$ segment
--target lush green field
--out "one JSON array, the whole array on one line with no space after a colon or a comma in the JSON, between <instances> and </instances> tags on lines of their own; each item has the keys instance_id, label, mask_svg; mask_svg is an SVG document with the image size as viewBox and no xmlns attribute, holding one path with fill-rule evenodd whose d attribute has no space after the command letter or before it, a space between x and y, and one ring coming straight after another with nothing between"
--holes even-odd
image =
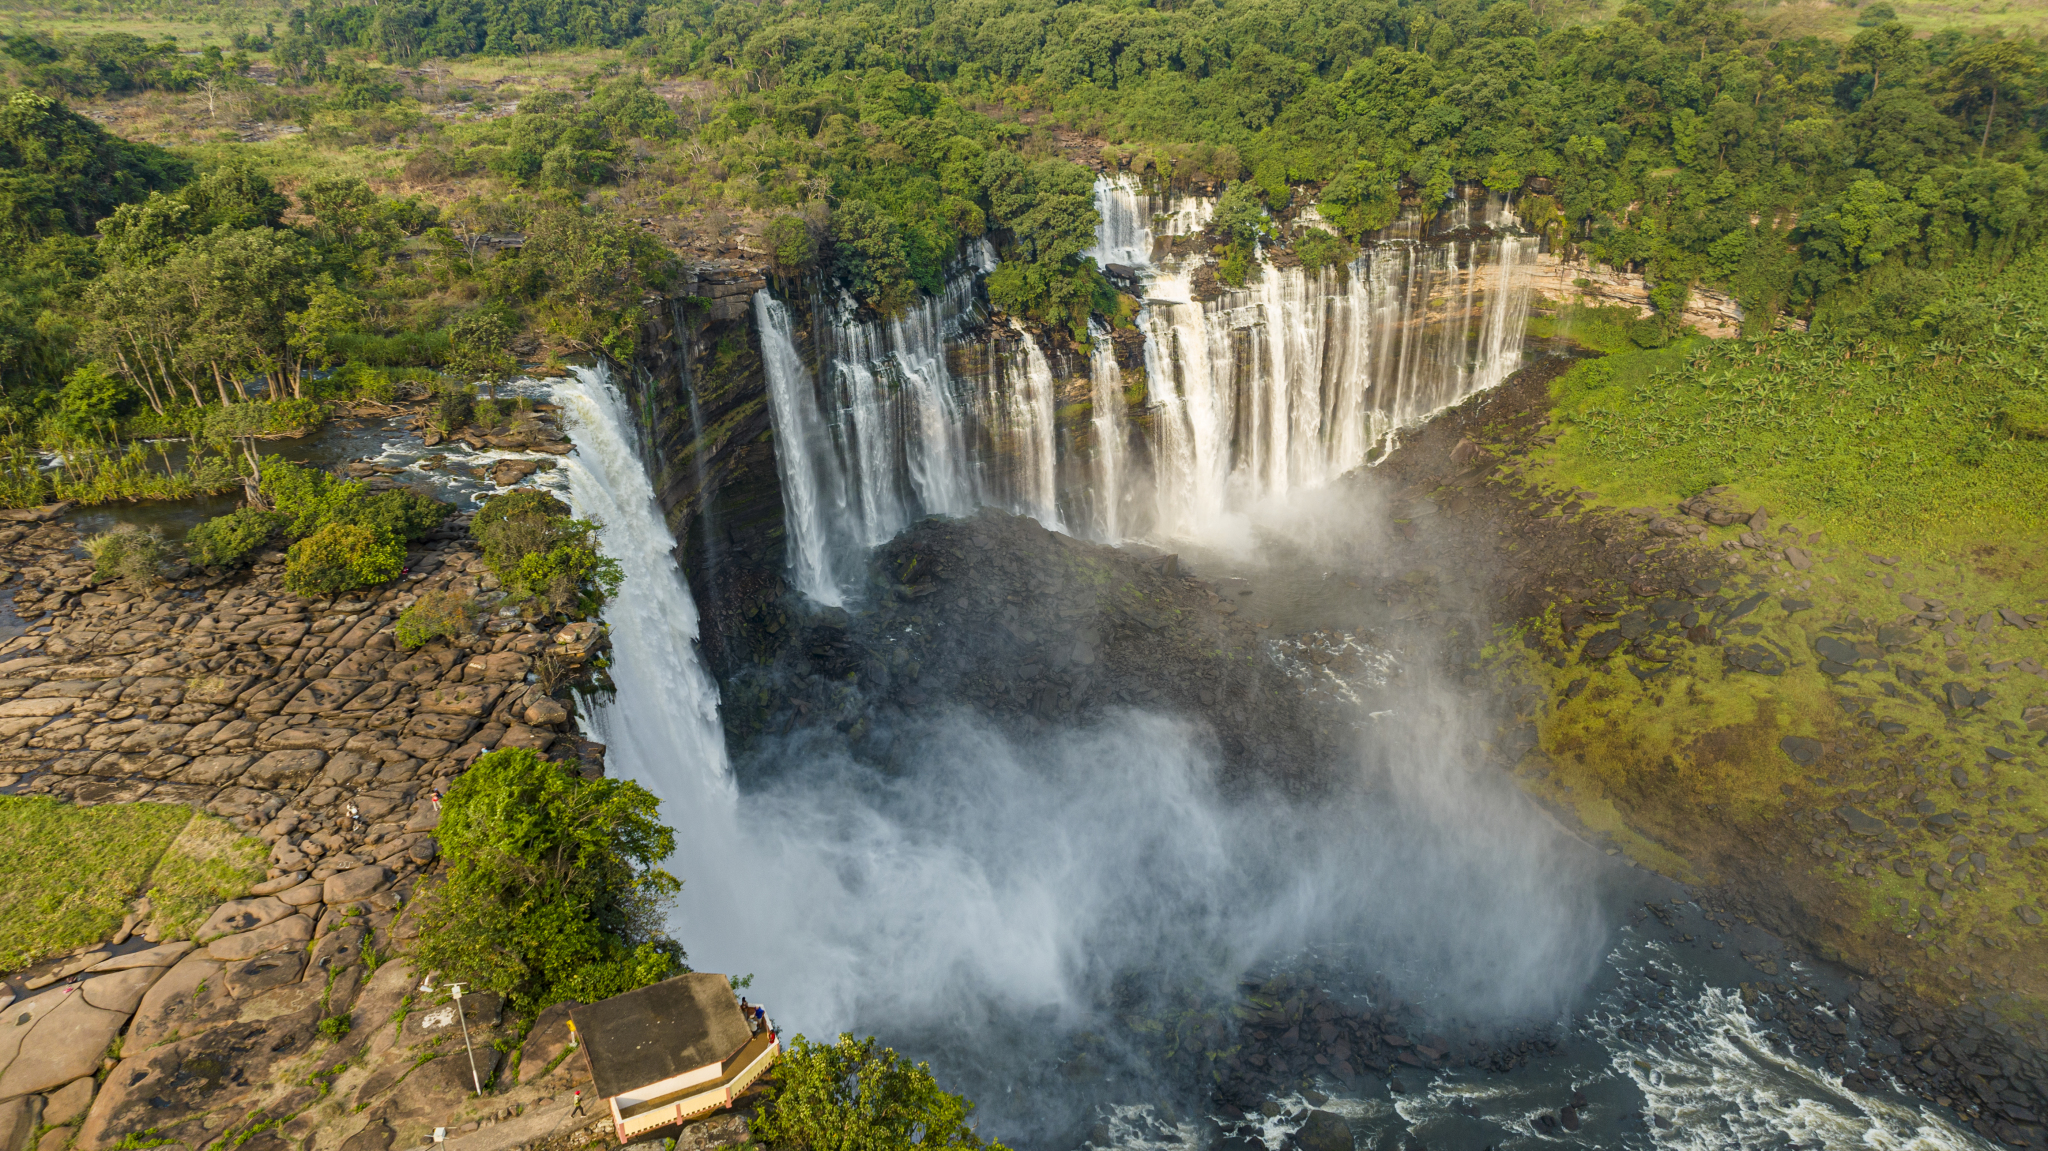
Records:
<instances>
[{"instance_id":1,"label":"lush green field","mask_svg":"<svg viewBox=\"0 0 2048 1151\"><path fill-rule=\"evenodd\" d=\"M1960 970L2000 973L2037 1002L2048 997L2039 962L2048 940L2033 922L2048 868L2014 836L2048 830L2048 779L2035 769L2048 682L2027 668L2048 665L2048 632L2013 625L1999 612L2048 616L2048 508L2048 377L2048 262L2034 254L1994 274L1957 275L1903 335L1782 332L1757 340L1682 339L1660 349L1635 346L1630 321L1618 311L1565 311L1532 324L1538 335L1565 335L1607 355L1579 363L1553 383L1555 444L1536 463L1546 483L1596 491L1604 504L1675 514L1679 501L1716 488L1715 503L1737 513L1768 510L1767 549L1801 546L1813 557L1809 571L1734 544L1748 524L1712 529L1701 542L1653 542L1645 550L1698 549L1720 570L1727 601L1765 592L1763 603L1718 638L1768 655L1768 673L1744 668L1719 647L1673 640L1599 661L1575 658L1588 633L1565 636L1563 607L1528 627L1549 662L1518 643L1499 648L1508 668L1558 702L1538 717L1542 753L1524 766L1530 781L1649 864L1686 876L1753 854L1755 841L1792 828L1807 844L1781 862L1823 940L1937 982L1961 980ZM1903 833L1894 847L1849 835L1835 809L1899 813L1916 798L1956 817L1955 825ZM1797 764L1781 746L1786 736L1818 739L1839 753L1825 769ZM1861 645L1854 671L1823 670L1821 644ZM1912 621L1912 597L1936 603L1952 622L1940 628ZM1611 593L1561 590L1561 604ZM1958 707L1950 683L1982 699Z\"/></svg>"},{"instance_id":2,"label":"lush green field","mask_svg":"<svg viewBox=\"0 0 2048 1151\"><path fill-rule=\"evenodd\" d=\"M1730 485L1745 500L1819 529L1841 544L1952 559L2010 551L2020 564L2044 557L2048 511L2039 497L2048 484L2048 259L2033 254L1979 285L1966 278L1922 314L1927 325L1915 339L1785 331L1757 341L1688 339L1657 350L1628 349L1610 322L1584 325L1589 342L1619 353L1579 364L1555 383L1561 479L1599 490L1622 490L1663 507L1714 485Z\"/></svg>"},{"instance_id":3,"label":"lush green field","mask_svg":"<svg viewBox=\"0 0 2048 1151\"><path fill-rule=\"evenodd\" d=\"M138 896L150 896L154 920L170 939L187 937L220 902L245 895L249 885L262 877L266 852L260 841L242 835L225 822L181 805L141 803L78 807L46 797L0 796L0 874L9 877L0 887L0 971L17 970L48 956L103 940L117 928Z\"/></svg>"}]
</instances>

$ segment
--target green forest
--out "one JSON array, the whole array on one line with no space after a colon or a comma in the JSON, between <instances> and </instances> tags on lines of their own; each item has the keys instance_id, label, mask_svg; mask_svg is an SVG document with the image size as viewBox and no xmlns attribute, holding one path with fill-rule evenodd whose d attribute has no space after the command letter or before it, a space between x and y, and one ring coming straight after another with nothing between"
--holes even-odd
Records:
<instances>
[{"instance_id":1,"label":"green forest","mask_svg":"<svg viewBox=\"0 0 2048 1151\"><path fill-rule=\"evenodd\" d=\"M2038 242L2048 177L2042 166L2043 51L2024 35L1908 28L1881 2L1865 6L1852 37L1784 36L1714 0L1627 4L1605 16L1478 0L1238 0L1173 6L1121 0L649 5L619 0L450 1L282 7L201 48L119 31L18 28L3 43L11 90L0 113L0 390L18 488L27 449L84 445L108 462L138 436L285 433L318 421L321 401L505 374L511 349L630 351L644 297L673 287L690 243L737 229L779 276L834 281L885 314L936 288L964 240L987 236L1002 259L988 286L997 308L1085 339L1088 316L1127 311L1089 259L1095 166L1222 197L1212 236L1226 282L1257 273L1251 245L1290 246L1310 264L1340 261L1405 209L1431 216L1460 185L1516 194L1521 218L1556 251L1647 275L1659 313L1635 332L1645 345L1671 340L1689 291L1710 286L1740 300L1758 337L1789 316L1846 339L1954 339L1955 286L1988 284ZM223 101L242 122L292 126L292 135L257 141L187 127L169 146L123 138L100 123L173 101L216 126ZM495 61L525 82L465 85L449 63ZM1309 205L1337 234L1288 223ZM523 235L523 246L499 252L487 239Z\"/></svg>"}]
</instances>

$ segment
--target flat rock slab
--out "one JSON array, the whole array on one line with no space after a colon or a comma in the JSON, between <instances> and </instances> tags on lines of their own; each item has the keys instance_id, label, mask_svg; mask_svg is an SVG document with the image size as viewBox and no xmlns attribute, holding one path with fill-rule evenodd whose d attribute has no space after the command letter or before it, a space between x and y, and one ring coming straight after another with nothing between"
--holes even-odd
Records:
<instances>
[{"instance_id":1,"label":"flat rock slab","mask_svg":"<svg viewBox=\"0 0 2048 1151\"><path fill-rule=\"evenodd\" d=\"M295 907L274 896L257 897L230 901L220 906L196 933L198 939L206 940L249 931L278 921L295 914Z\"/></svg>"},{"instance_id":2,"label":"flat rock slab","mask_svg":"<svg viewBox=\"0 0 2048 1151\"><path fill-rule=\"evenodd\" d=\"M264 953L303 943L311 939L314 932L314 920L304 915L294 914L288 917L243 933L218 939L209 945L206 953L212 958L229 962L250 959Z\"/></svg>"},{"instance_id":3,"label":"flat rock slab","mask_svg":"<svg viewBox=\"0 0 2048 1151\"><path fill-rule=\"evenodd\" d=\"M163 968L140 968L103 976L10 1005L5 1021L0 1021L0 1097L47 1092L93 1073L150 985L165 972Z\"/></svg>"},{"instance_id":4,"label":"flat rock slab","mask_svg":"<svg viewBox=\"0 0 2048 1151\"><path fill-rule=\"evenodd\" d=\"M96 964L88 969L89 973L113 972L146 967L172 967L194 948L195 944L190 941L179 941L160 945L145 950L113 956Z\"/></svg>"},{"instance_id":5,"label":"flat rock slab","mask_svg":"<svg viewBox=\"0 0 2048 1151\"><path fill-rule=\"evenodd\" d=\"M593 1123L594 1108L587 1101L582 1116L574 1115L574 1102L572 1096L545 1107L530 1107L523 1114L447 1140L444 1145L445 1151L502 1151L550 1139Z\"/></svg>"},{"instance_id":6,"label":"flat rock slab","mask_svg":"<svg viewBox=\"0 0 2048 1151\"><path fill-rule=\"evenodd\" d=\"M581 1004L572 1000L550 1006L543 1010L535 1020L521 1049L520 1073L522 1081L530 1082L540 1077L567 1048L570 1035L568 1027L570 1009Z\"/></svg>"},{"instance_id":7,"label":"flat rock slab","mask_svg":"<svg viewBox=\"0 0 2048 1151\"><path fill-rule=\"evenodd\" d=\"M304 951L287 950L228 966L226 973L226 982L229 993L234 999L245 999L275 987L281 987L298 982L307 962Z\"/></svg>"},{"instance_id":8,"label":"flat rock slab","mask_svg":"<svg viewBox=\"0 0 2048 1151\"><path fill-rule=\"evenodd\" d=\"M268 788L296 788L305 786L317 775L327 759L326 751L318 749L273 750L249 766L244 774L253 785Z\"/></svg>"},{"instance_id":9,"label":"flat rock slab","mask_svg":"<svg viewBox=\"0 0 2048 1151\"><path fill-rule=\"evenodd\" d=\"M131 1055L152 1048L175 1033L189 1036L225 1020L232 1009L218 975L226 965L201 951L188 954L149 989L139 1004L124 1047Z\"/></svg>"},{"instance_id":10,"label":"flat rock slab","mask_svg":"<svg viewBox=\"0 0 2048 1151\"><path fill-rule=\"evenodd\" d=\"M300 1056L314 1045L319 1007L317 1003L295 1013L254 1022L233 1022L126 1058L109 1074L78 1135L76 1146L83 1151L104 1151L128 1136L151 1129L168 1130L199 1111L246 1109L246 1096L273 1083L277 1065Z\"/></svg>"},{"instance_id":11,"label":"flat rock slab","mask_svg":"<svg viewBox=\"0 0 2048 1151\"><path fill-rule=\"evenodd\" d=\"M390 869L381 865L373 865L354 869L327 879L324 885L324 903L339 904L362 900L387 885L396 874Z\"/></svg>"},{"instance_id":12,"label":"flat rock slab","mask_svg":"<svg viewBox=\"0 0 2048 1151\"><path fill-rule=\"evenodd\" d=\"M70 1123L84 1115L89 1108L96 1086L94 1080L88 1077L77 1080L50 1094L45 1106L42 1121L45 1127L55 1127Z\"/></svg>"}]
</instances>

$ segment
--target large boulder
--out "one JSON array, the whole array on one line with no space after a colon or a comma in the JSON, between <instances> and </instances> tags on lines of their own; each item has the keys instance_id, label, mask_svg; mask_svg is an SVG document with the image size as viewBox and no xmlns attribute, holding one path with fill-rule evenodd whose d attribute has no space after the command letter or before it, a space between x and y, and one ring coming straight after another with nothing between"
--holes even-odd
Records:
<instances>
[{"instance_id":1,"label":"large boulder","mask_svg":"<svg viewBox=\"0 0 2048 1151\"><path fill-rule=\"evenodd\" d=\"M1329 1111L1313 1110L1293 1138L1303 1151L1354 1151L1355 1139L1350 1127L1341 1116Z\"/></svg>"},{"instance_id":2,"label":"large boulder","mask_svg":"<svg viewBox=\"0 0 2048 1151\"><path fill-rule=\"evenodd\" d=\"M307 749L271 751L246 769L245 777L254 786L273 789L303 787L315 777L326 762L327 752L313 747Z\"/></svg>"},{"instance_id":3,"label":"large boulder","mask_svg":"<svg viewBox=\"0 0 2048 1151\"><path fill-rule=\"evenodd\" d=\"M68 1124L82 1117L88 1110L95 1091L95 1081L89 1077L76 1080L50 1094L44 1109L42 1124L47 1127L56 1127Z\"/></svg>"},{"instance_id":4,"label":"large boulder","mask_svg":"<svg viewBox=\"0 0 2048 1151\"><path fill-rule=\"evenodd\" d=\"M522 1047L518 1071L521 1082L531 1082L543 1075L568 1048L570 1033L568 1025L570 1009L581 1005L575 1001L565 1001L544 1009L535 1020Z\"/></svg>"}]
</instances>

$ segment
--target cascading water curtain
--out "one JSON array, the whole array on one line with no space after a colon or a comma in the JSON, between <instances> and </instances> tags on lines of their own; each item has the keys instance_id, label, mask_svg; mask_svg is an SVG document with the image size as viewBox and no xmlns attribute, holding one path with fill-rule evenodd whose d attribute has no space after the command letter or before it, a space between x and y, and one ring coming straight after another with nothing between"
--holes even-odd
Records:
<instances>
[{"instance_id":1,"label":"cascading water curtain","mask_svg":"<svg viewBox=\"0 0 2048 1151\"><path fill-rule=\"evenodd\" d=\"M1098 228L1091 256L1129 267L1138 280L1148 403L1134 450L1121 376L1107 333L1098 331L1087 367L1092 427L1061 429L1053 364L1031 333L1013 322L1014 344L985 328L977 280L994 265L985 243L972 246L943 289L891 319L864 320L848 300L822 312L820 357L815 376L796 351L789 310L763 291L756 298L788 515L792 580L821 603L842 604L865 553L924 514L966 515L986 503L1114 543L1133 534L1199 535L1221 515L1267 496L1319 486L1367 462L1376 444L1478 391L1496 386L1519 366L1535 240L1512 233L1505 199L1451 201L1429 233L1453 240L1380 239L1346 267L1279 267L1263 257L1255 280L1208 302L1194 299L1193 268L1172 259L1152 264L1155 236L1199 232L1214 204L1205 198L1154 198L1127 175L1097 179ZM948 368L948 348L963 341L987 370L972 390ZM1060 462L1065 432L1093 445L1093 457ZM1419 217L1388 235L1421 236Z\"/></svg>"}]
</instances>

